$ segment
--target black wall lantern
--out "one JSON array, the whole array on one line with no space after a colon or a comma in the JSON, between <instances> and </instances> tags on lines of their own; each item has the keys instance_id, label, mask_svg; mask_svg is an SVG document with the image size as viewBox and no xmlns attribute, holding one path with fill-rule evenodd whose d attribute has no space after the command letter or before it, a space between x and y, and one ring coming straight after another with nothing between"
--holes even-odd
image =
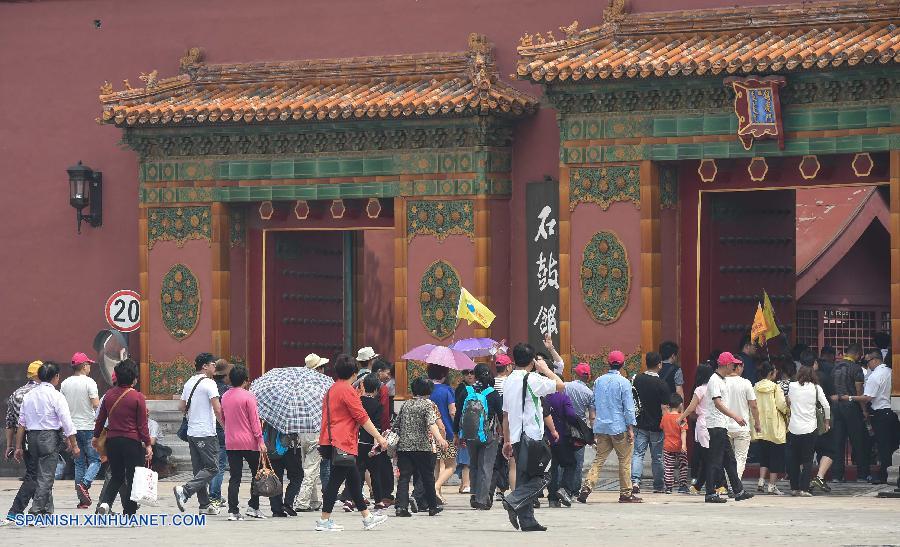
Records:
<instances>
[{"instance_id":1,"label":"black wall lantern","mask_svg":"<svg viewBox=\"0 0 900 547\"><path fill-rule=\"evenodd\" d=\"M77 165L67 168L70 190L70 203L77 211L77 230L79 234L82 221L86 222L93 227L98 227L102 225L102 173L93 171L79 161ZM85 207L89 207L89 214L85 216L82 212Z\"/></svg>"}]
</instances>

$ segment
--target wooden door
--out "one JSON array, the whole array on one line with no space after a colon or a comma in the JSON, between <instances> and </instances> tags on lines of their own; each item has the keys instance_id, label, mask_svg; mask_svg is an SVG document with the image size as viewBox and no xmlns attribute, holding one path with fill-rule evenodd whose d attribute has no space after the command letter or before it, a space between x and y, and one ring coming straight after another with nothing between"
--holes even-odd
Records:
<instances>
[{"instance_id":1,"label":"wooden door","mask_svg":"<svg viewBox=\"0 0 900 547\"><path fill-rule=\"evenodd\" d=\"M346 261L351 253L345 248L347 239L342 231L286 231L274 233L274 251L267 277L267 304L272 306L270 318L272 324L265 335L272 336L271 350L274 358L267 358L266 368L289 366L304 366L305 356L312 352L331 359L345 348L345 335L353 329L346 321L346 303L351 300L345 282L347 265Z\"/></svg>"},{"instance_id":2,"label":"wooden door","mask_svg":"<svg viewBox=\"0 0 900 547\"><path fill-rule=\"evenodd\" d=\"M701 253L699 297L700 301L700 360L704 360L711 350L737 351L740 339L751 327L758 302L762 300L763 290L767 291L773 304L776 320L788 339L792 340L795 311L795 190L768 190L733 192L703 192L700 235ZM783 340L770 342L770 351L786 349Z\"/></svg>"}]
</instances>

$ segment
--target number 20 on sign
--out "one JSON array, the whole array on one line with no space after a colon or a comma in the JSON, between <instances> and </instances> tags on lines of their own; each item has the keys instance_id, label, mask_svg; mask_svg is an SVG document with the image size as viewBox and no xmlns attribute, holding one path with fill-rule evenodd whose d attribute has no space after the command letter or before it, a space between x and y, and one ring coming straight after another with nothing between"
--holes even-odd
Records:
<instances>
[{"instance_id":1,"label":"number 20 on sign","mask_svg":"<svg viewBox=\"0 0 900 547\"><path fill-rule=\"evenodd\" d=\"M119 290L109 297L105 306L105 316L108 323L111 327L122 332L132 332L140 329L140 296L137 292L130 290Z\"/></svg>"}]
</instances>

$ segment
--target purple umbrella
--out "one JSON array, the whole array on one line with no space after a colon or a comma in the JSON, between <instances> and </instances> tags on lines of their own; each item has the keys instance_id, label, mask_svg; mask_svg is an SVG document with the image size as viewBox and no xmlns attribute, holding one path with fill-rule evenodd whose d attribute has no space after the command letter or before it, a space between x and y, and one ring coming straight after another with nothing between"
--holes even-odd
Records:
<instances>
[{"instance_id":1,"label":"purple umbrella","mask_svg":"<svg viewBox=\"0 0 900 547\"><path fill-rule=\"evenodd\" d=\"M412 349L401 357L401 359L415 360L437 365L456 370L466 370L475 368L475 362L465 354L461 352L445 346L441 346L430 344L425 344Z\"/></svg>"},{"instance_id":2,"label":"purple umbrella","mask_svg":"<svg viewBox=\"0 0 900 547\"><path fill-rule=\"evenodd\" d=\"M495 355L498 350L504 350L508 349L501 343L489 338L467 338L455 342L449 346L452 349L462 352L471 358L488 357Z\"/></svg>"}]
</instances>

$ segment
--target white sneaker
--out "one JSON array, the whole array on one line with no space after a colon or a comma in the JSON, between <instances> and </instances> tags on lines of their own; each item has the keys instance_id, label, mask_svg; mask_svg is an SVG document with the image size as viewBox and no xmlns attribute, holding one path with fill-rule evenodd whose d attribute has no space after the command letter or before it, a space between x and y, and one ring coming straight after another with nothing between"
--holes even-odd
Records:
<instances>
[{"instance_id":1,"label":"white sneaker","mask_svg":"<svg viewBox=\"0 0 900 547\"><path fill-rule=\"evenodd\" d=\"M362 519L363 525L364 530L371 530L387 521L388 517L383 514L372 513L367 517Z\"/></svg>"},{"instance_id":2,"label":"white sneaker","mask_svg":"<svg viewBox=\"0 0 900 547\"><path fill-rule=\"evenodd\" d=\"M332 519L322 520L317 518L315 529L317 531L336 532L343 531L343 526L336 524Z\"/></svg>"},{"instance_id":3,"label":"white sneaker","mask_svg":"<svg viewBox=\"0 0 900 547\"><path fill-rule=\"evenodd\" d=\"M110 513L110 506L106 503L100 503L97 508L96 512L100 515L105 515Z\"/></svg>"},{"instance_id":4,"label":"white sneaker","mask_svg":"<svg viewBox=\"0 0 900 547\"><path fill-rule=\"evenodd\" d=\"M175 497L176 503L178 507L180 512L184 512L185 509L184 506L187 500L187 496L183 493L183 488L179 486L173 486L173 492Z\"/></svg>"},{"instance_id":5,"label":"white sneaker","mask_svg":"<svg viewBox=\"0 0 900 547\"><path fill-rule=\"evenodd\" d=\"M231 521L243 521L244 517L238 512L236 513L229 514L228 520Z\"/></svg>"},{"instance_id":6,"label":"white sneaker","mask_svg":"<svg viewBox=\"0 0 900 547\"><path fill-rule=\"evenodd\" d=\"M248 507L245 512L246 515L252 518L259 519L266 519L266 517L259 509L255 509Z\"/></svg>"},{"instance_id":7,"label":"white sneaker","mask_svg":"<svg viewBox=\"0 0 900 547\"><path fill-rule=\"evenodd\" d=\"M200 507L199 514L212 515L218 515L222 509L218 506L213 504L211 504L204 508Z\"/></svg>"},{"instance_id":8,"label":"white sneaker","mask_svg":"<svg viewBox=\"0 0 900 547\"><path fill-rule=\"evenodd\" d=\"M3 517L5 518L0 519L0 527L9 526L15 524L14 520L7 517Z\"/></svg>"},{"instance_id":9,"label":"white sneaker","mask_svg":"<svg viewBox=\"0 0 900 547\"><path fill-rule=\"evenodd\" d=\"M766 490L767 494L772 495L781 496L786 495L774 484L769 484Z\"/></svg>"}]
</instances>

